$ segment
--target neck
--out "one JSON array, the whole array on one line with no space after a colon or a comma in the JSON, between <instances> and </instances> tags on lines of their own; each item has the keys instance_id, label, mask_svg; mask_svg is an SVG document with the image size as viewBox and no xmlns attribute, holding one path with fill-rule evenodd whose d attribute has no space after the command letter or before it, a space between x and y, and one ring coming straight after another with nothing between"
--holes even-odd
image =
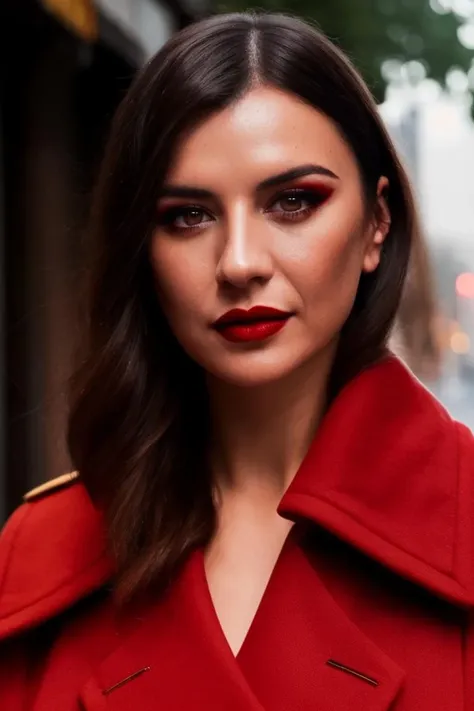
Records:
<instances>
[{"instance_id":1,"label":"neck","mask_svg":"<svg viewBox=\"0 0 474 711\"><path fill-rule=\"evenodd\" d=\"M268 501L279 500L290 483L305 455L325 410L327 382L332 361L332 353L319 355L316 363L312 360L280 381L249 388L239 387L211 378L208 383L213 431L212 462L217 489L223 495L230 492L256 496L262 495Z\"/></svg>"}]
</instances>

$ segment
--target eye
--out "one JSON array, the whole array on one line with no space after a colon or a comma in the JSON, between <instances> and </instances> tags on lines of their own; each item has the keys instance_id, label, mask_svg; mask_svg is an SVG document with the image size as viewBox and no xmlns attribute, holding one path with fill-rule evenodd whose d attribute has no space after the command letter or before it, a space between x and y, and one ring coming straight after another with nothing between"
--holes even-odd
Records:
<instances>
[{"instance_id":1,"label":"eye","mask_svg":"<svg viewBox=\"0 0 474 711\"><path fill-rule=\"evenodd\" d=\"M283 212L288 212L298 211L305 208L305 202L301 196L297 195L287 195L279 200L278 202L280 205Z\"/></svg>"},{"instance_id":2,"label":"eye","mask_svg":"<svg viewBox=\"0 0 474 711\"><path fill-rule=\"evenodd\" d=\"M299 188L292 189L280 194L271 204L267 212L272 213L277 219L282 221L289 220L301 220L308 216L326 201L332 192L331 190L322 187L317 189Z\"/></svg>"},{"instance_id":3,"label":"eye","mask_svg":"<svg viewBox=\"0 0 474 711\"><path fill-rule=\"evenodd\" d=\"M214 219L204 209L197 206L177 206L166 209L166 208L158 212L158 224L166 228L170 231L183 231L199 229Z\"/></svg>"}]
</instances>

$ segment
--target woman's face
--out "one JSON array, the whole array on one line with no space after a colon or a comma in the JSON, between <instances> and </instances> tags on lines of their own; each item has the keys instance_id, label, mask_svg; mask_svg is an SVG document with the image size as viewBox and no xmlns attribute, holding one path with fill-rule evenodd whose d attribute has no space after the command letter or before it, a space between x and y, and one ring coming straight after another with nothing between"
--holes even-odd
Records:
<instances>
[{"instance_id":1,"label":"woman's face","mask_svg":"<svg viewBox=\"0 0 474 711\"><path fill-rule=\"evenodd\" d=\"M261 87L251 91L238 102L206 120L182 140L157 203L158 222L150 247L159 300L175 336L189 355L213 376L245 387L278 380L304 364L333 352L341 329L353 305L361 273L376 270L389 219L383 197L379 197L379 219L367 217L359 173L354 155L333 123L322 114L297 99L276 89ZM380 179L379 196L387 183Z\"/></svg>"}]
</instances>

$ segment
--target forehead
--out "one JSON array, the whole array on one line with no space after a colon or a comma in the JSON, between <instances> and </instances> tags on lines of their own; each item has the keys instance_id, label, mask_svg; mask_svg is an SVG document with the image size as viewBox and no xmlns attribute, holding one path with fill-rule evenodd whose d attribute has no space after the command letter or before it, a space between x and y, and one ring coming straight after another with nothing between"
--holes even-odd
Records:
<instances>
[{"instance_id":1,"label":"forehead","mask_svg":"<svg viewBox=\"0 0 474 711\"><path fill-rule=\"evenodd\" d=\"M314 163L328 168L341 177L358 180L358 171L354 155L335 124L323 114L294 96L272 88L261 87L254 89L230 106L211 116L190 132L181 140L169 171L168 181L225 189L230 179L233 186L249 187L265 178L301 164Z\"/></svg>"}]
</instances>

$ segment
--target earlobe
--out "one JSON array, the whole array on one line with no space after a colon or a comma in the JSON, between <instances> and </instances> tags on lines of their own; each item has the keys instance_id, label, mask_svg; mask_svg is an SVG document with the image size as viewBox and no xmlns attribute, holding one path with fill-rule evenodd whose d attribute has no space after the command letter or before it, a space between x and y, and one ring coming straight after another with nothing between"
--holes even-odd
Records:
<instances>
[{"instance_id":1,"label":"earlobe","mask_svg":"<svg viewBox=\"0 0 474 711\"><path fill-rule=\"evenodd\" d=\"M373 248L366 255L364 259L362 271L366 273L370 273L376 270L379 265L380 261L381 249L382 241L377 249L374 244Z\"/></svg>"}]
</instances>

